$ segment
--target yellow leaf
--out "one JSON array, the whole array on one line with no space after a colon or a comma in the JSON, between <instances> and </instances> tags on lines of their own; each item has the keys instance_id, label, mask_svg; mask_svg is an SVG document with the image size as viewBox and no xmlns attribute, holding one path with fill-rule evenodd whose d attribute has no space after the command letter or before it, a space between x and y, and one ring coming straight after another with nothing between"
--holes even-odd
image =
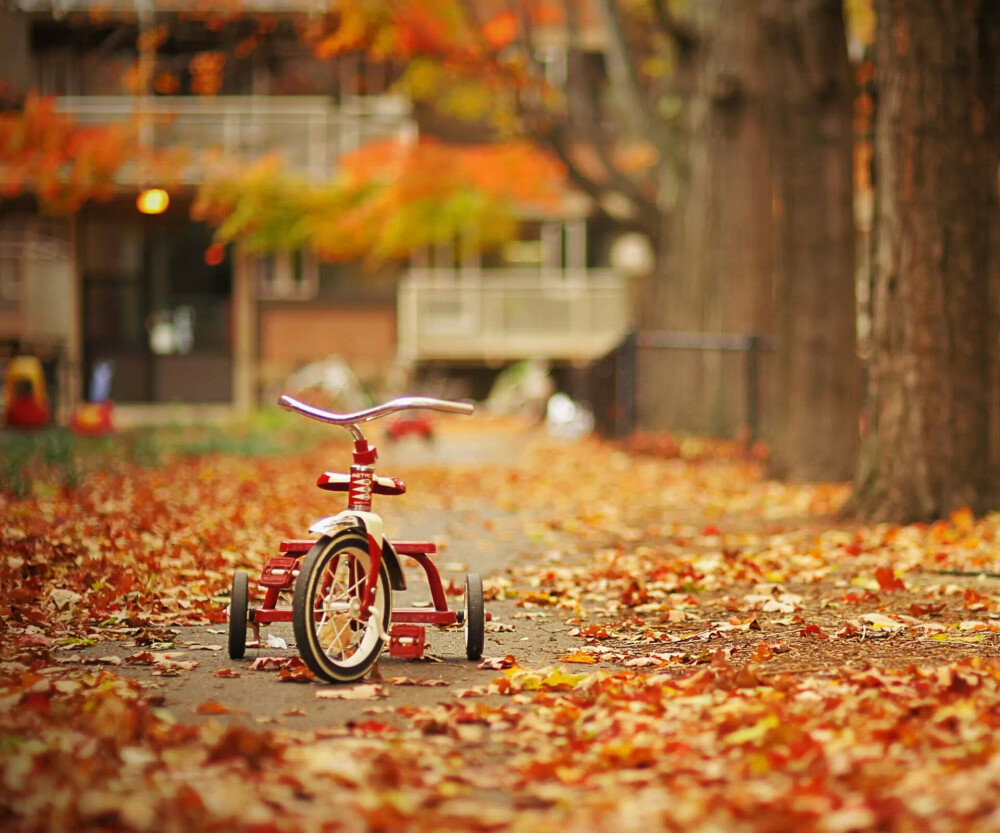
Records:
<instances>
[{"instance_id":1,"label":"yellow leaf","mask_svg":"<svg viewBox=\"0 0 1000 833\"><path fill-rule=\"evenodd\" d=\"M598 662L595 656L579 650L558 658L563 662L582 664L592 664Z\"/></svg>"},{"instance_id":2,"label":"yellow leaf","mask_svg":"<svg viewBox=\"0 0 1000 833\"><path fill-rule=\"evenodd\" d=\"M775 715L768 715L760 720L752 726L742 728L734 731L724 737L723 741L728 744L735 745L758 741L763 739L767 735L770 730L778 727L780 723L779 718Z\"/></svg>"},{"instance_id":3,"label":"yellow leaf","mask_svg":"<svg viewBox=\"0 0 1000 833\"><path fill-rule=\"evenodd\" d=\"M546 688L562 688L562 687L575 688L582 680L586 679L589 675L584 673L578 674L569 673L559 668L555 668L542 682Z\"/></svg>"}]
</instances>

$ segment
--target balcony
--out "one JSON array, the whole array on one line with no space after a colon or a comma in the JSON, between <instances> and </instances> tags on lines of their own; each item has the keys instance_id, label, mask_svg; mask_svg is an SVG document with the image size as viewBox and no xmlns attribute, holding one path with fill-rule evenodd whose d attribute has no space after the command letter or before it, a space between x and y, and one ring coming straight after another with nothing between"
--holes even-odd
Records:
<instances>
[{"instance_id":1,"label":"balcony","mask_svg":"<svg viewBox=\"0 0 1000 833\"><path fill-rule=\"evenodd\" d=\"M277 150L290 170L306 175L313 181L332 178L339 158L371 139L413 136L417 131L406 99L393 95L354 97L340 106L321 96L241 96L191 97L68 96L57 99L57 109L84 125L103 125L137 120L143 138L151 147L160 149L182 147L190 151L191 161L179 175L183 184L197 184L205 178L212 152L220 152L228 157L252 160ZM134 181L138 173L125 171L123 181Z\"/></svg>"},{"instance_id":2,"label":"balcony","mask_svg":"<svg viewBox=\"0 0 1000 833\"><path fill-rule=\"evenodd\" d=\"M398 295L398 335L400 360L407 362L435 360L496 362L533 358L579 361L593 360L608 353L625 335L630 320L626 280L613 272L601 270L547 270L531 273L521 270L497 269L466 277L443 277L430 271L414 270L401 280Z\"/></svg>"}]
</instances>

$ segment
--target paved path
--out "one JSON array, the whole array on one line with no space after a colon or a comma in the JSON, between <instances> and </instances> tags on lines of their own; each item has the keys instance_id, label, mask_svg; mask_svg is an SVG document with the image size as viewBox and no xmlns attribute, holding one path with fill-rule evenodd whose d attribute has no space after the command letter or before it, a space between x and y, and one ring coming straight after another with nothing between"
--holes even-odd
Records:
<instances>
[{"instance_id":1,"label":"paved path","mask_svg":"<svg viewBox=\"0 0 1000 833\"><path fill-rule=\"evenodd\" d=\"M236 662L227 657L225 626L178 628L173 633L174 650L184 653L177 659L198 661L198 667L173 677L154 676L152 667L124 664L111 667L114 672L143 682L162 698L162 706L181 720L218 719L245 724L280 724L292 729L307 729L371 719L394 721L392 710L403 705L429 705L451 699L456 692L488 684L499 672L479 669L465 658L463 631L459 628L427 630L432 660L418 661L390 658L386 650L377 667L390 697L374 701L322 700L315 695L325 686L278 681L276 670L252 671L251 664L260 657L297 657L290 625L278 624L264 631L287 642L287 648L264 647L248 650L245 659ZM488 583L503 575L514 561L539 555L544 545L524 535L524 522L537 508L504 509L483 500L456 495L448 513L423 508L417 495L412 493L400 501L383 500L379 506L389 538L439 540L448 545L435 559L446 585L462 586L466 570L479 572ZM444 434L431 446L410 437L394 445L381 442L379 471L388 475L404 475L420 466L522 465L527 436L523 428L509 427L491 432ZM546 611L525 612L513 599L486 602L494 621L488 625L484 656L515 655L522 664L535 667L554 664L561 654L576 647L560 614ZM128 641L99 643L82 652L62 653L62 657L127 657L143 649ZM430 598L419 566L406 569L409 588L395 603L408 604ZM206 718L194 712L205 701L219 702L231 712ZM439 687L391 684L389 677L445 681L448 685ZM237 672L239 677L218 677L219 672ZM451 596L454 604L461 605L461 595Z\"/></svg>"}]
</instances>

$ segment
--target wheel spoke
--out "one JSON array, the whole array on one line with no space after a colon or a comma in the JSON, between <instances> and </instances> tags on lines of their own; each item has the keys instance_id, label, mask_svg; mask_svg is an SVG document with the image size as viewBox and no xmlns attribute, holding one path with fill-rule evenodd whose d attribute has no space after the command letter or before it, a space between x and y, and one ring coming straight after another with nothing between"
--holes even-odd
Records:
<instances>
[{"instance_id":1,"label":"wheel spoke","mask_svg":"<svg viewBox=\"0 0 1000 833\"><path fill-rule=\"evenodd\" d=\"M352 653L351 646L353 632L363 635L366 625L359 615L352 613L352 605L356 604L360 614L360 604L367 581L367 573L357 557L349 556L343 560L339 557L333 560L329 567L317 598L316 611L321 616L316 623L316 632L325 653L333 659L344 659ZM354 628L356 622L360 627Z\"/></svg>"}]
</instances>

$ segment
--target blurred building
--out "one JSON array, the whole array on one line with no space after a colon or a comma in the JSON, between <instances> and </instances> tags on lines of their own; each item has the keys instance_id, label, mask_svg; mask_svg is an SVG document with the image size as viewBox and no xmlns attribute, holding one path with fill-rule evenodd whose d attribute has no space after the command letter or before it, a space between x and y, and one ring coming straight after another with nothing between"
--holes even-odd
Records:
<instances>
[{"instance_id":1,"label":"blurred building","mask_svg":"<svg viewBox=\"0 0 1000 833\"><path fill-rule=\"evenodd\" d=\"M274 14L275 28L244 60L225 62L215 95L201 95L191 59L214 49L233 49L219 34L182 12L184 3L127 4L136 13L123 22L103 13L109 6L86 0L14 0L0 15L0 71L5 93L33 90L57 97L57 108L85 125L138 119L150 147L188 147L193 151L163 213L145 216L136 209L137 194L155 184L141 169L127 170L115 200L89 203L73 217L41 218L28 199L0 204L0 341L36 351L60 370L62 407L79 399L97 362L114 361L113 397L120 403L219 403L250 408L297 366L334 354L342 355L362 377L374 378L390 364L499 367L514 360L533 357L580 364L602 356L623 337L628 319L625 280L607 268L608 234L590 221L587 200L571 198L552 216L525 216L523 238L486 257L459 260L451 246L417 254L411 264L361 276L355 265L321 263L309 253L254 258L233 250L210 250L212 229L189 218L191 203L212 151L249 160L277 149L293 168L318 181L335 176L338 158L370 139L430 132L447 137L455 128L414 110L408 101L390 92L397 69L349 54L318 61L296 35L291 6L278 0L242 4ZM158 94L126 94L121 78L137 60L136 43L141 28L169 23L169 37L157 49L156 63L174 80ZM566 82L566 37L543 31L535 47L553 81ZM588 24L580 43L599 72L601 61L599 28Z\"/></svg>"}]
</instances>

